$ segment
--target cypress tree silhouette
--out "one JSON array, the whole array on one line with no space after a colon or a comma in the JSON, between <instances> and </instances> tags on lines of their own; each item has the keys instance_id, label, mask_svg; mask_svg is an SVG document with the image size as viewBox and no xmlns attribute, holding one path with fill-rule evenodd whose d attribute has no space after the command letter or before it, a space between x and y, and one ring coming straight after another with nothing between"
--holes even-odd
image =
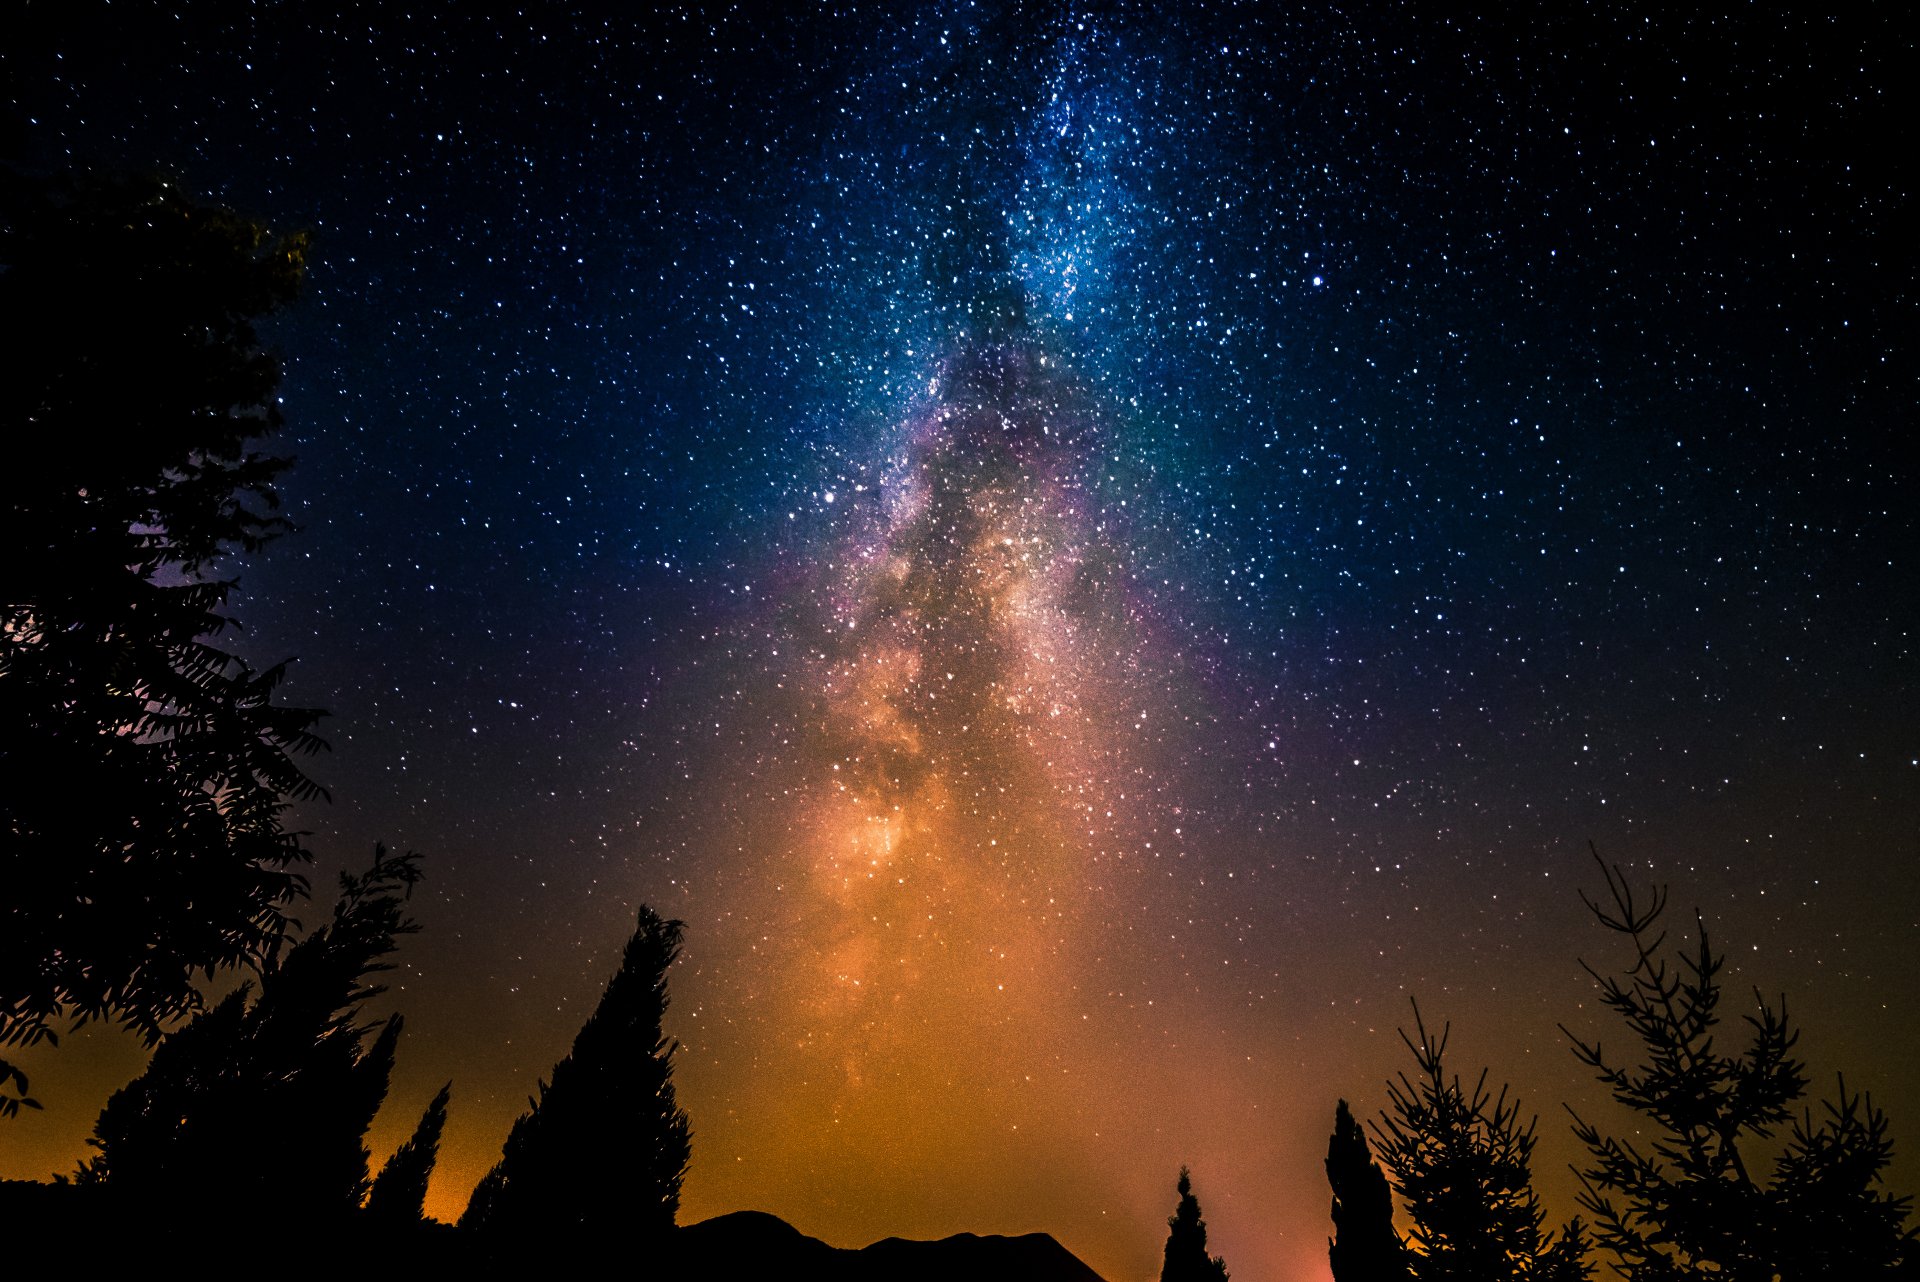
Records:
<instances>
[{"instance_id":1,"label":"cypress tree silhouette","mask_svg":"<svg viewBox=\"0 0 1920 1282\"><path fill-rule=\"evenodd\" d=\"M228 210L197 204L159 178L32 179L11 169L0 183L0 315L10 316L7 378L0 380L0 437L10 441L7 494L0 511L0 773L0 831L6 834L6 875L0 878L0 1047L54 1039L53 1021L117 1017L153 1044L168 1024L199 1007L198 976L226 967L259 965L279 947L307 851L281 821L287 803L320 794L291 758L325 746L312 732L321 712L273 704L285 665L260 673L216 644L236 581L211 576L224 552L256 549L291 527L275 514L275 480L289 464L254 447L278 428L279 359L259 343L253 322L291 302L302 280L306 237L279 237ZM0 1117L18 1111L27 1086L17 1067L1 1066Z\"/></svg>"},{"instance_id":2,"label":"cypress tree silhouette","mask_svg":"<svg viewBox=\"0 0 1920 1282\"><path fill-rule=\"evenodd\" d=\"M1640 1113L1652 1134L1650 1153L1575 1116L1575 1133L1590 1151L1579 1202L1596 1218L1595 1244L1612 1255L1621 1275L1639 1282L1710 1277L1790 1282L1831 1278L1911 1277L1920 1275L1920 1250L1906 1222L1910 1199L1888 1195L1881 1182L1893 1150L1885 1116L1863 1095L1848 1093L1843 1077L1817 1125L1810 1110L1793 1113L1808 1086L1804 1065L1791 1054L1797 1040L1782 1000L1776 1008L1755 992L1747 1048L1729 1056L1716 1035L1722 962L1696 913L1697 943L1670 963L1660 919L1668 902L1665 887L1637 899L1620 868L1606 864L1595 850L1611 901L1604 905L1582 895L1602 925L1632 941L1632 961L1622 978L1587 969L1600 985L1603 1003L1623 1018L1641 1047L1641 1063L1626 1065L1565 1029L1577 1057L1595 1070L1617 1101ZM1754 1151L1784 1126L1789 1136L1766 1182Z\"/></svg>"},{"instance_id":3,"label":"cypress tree silhouette","mask_svg":"<svg viewBox=\"0 0 1920 1282\"><path fill-rule=\"evenodd\" d=\"M564 1233L573 1237L662 1239L672 1229L690 1153L690 1125L676 1102L670 1064L677 1045L661 1032L668 1001L666 973L680 951L683 923L663 919L643 905L620 967L565 1057L509 1132L501 1158L477 1186L459 1224L493 1236L527 1242Z\"/></svg>"},{"instance_id":4,"label":"cypress tree silhouette","mask_svg":"<svg viewBox=\"0 0 1920 1282\"><path fill-rule=\"evenodd\" d=\"M1487 1094L1485 1070L1470 1093L1456 1076L1448 1079L1442 1061L1450 1026L1433 1039L1414 1005L1418 1041L1401 1033L1421 1073L1417 1082L1403 1074L1387 1085L1391 1107L1374 1125L1377 1152L1406 1206L1412 1223L1407 1263L1416 1282L1578 1282L1590 1276L1583 1225L1574 1219L1557 1235L1541 1232L1544 1213L1531 1186L1530 1164L1536 1119L1521 1126L1518 1101L1509 1100L1505 1086L1496 1098Z\"/></svg>"},{"instance_id":5,"label":"cypress tree silhouette","mask_svg":"<svg viewBox=\"0 0 1920 1282\"><path fill-rule=\"evenodd\" d=\"M1168 1219L1170 1232L1165 1247L1161 1282L1227 1282L1229 1275L1221 1258L1207 1254L1206 1228L1197 1199L1192 1192L1189 1170L1182 1166L1177 1185L1180 1200L1175 1214Z\"/></svg>"},{"instance_id":6,"label":"cypress tree silhouette","mask_svg":"<svg viewBox=\"0 0 1920 1282\"><path fill-rule=\"evenodd\" d=\"M245 985L162 1041L145 1072L108 1100L89 1143L98 1151L75 1175L78 1182L125 1192L158 1213L212 1197L249 1207L267 1203L309 1214L343 1214L358 1206L367 1192L368 1155L362 1140L385 1095L402 1022L397 1015L375 1027L358 1023L365 1002L384 990L366 979L383 969L399 935L418 929L404 914L404 899L418 878L416 855L389 856L380 846L367 873L341 876L342 892L330 918L262 974L256 999ZM271 1137L274 1179L257 1178L267 1137Z\"/></svg>"},{"instance_id":7,"label":"cypress tree silhouette","mask_svg":"<svg viewBox=\"0 0 1920 1282\"><path fill-rule=\"evenodd\" d=\"M75 1177L80 1184L113 1184L137 1191L201 1185L216 1177L219 1160L207 1171L205 1132L218 1124L209 1115L225 1090L231 1089L230 1076L244 1041L244 1028L251 986L244 985L161 1042L142 1074L112 1096L101 1112L89 1144L100 1152L81 1166Z\"/></svg>"},{"instance_id":8,"label":"cypress tree silhouette","mask_svg":"<svg viewBox=\"0 0 1920 1282\"><path fill-rule=\"evenodd\" d=\"M451 1087L450 1081L441 1088L428 1105L410 1138L394 1152L373 1182L366 1201L366 1210L369 1216L384 1224L414 1224L424 1220L424 1202L446 1120Z\"/></svg>"},{"instance_id":9,"label":"cypress tree silhouette","mask_svg":"<svg viewBox=\"0 0 1920 1282\"><path fill-rule=\"evenodd\" d=\"M303 1142L314 1168L311 1184L314 1203L331 1202L335 1189L347 1188L346 1203L352 1209L362 1205L370 1190L370 1157L363 1138L386 1098L404 1020L396 1014L382 1023L372 1046L355 1057L351 1052L352 1036L328 1039L338 1048L335 1073L306 1073L299 1076L312 1122L290 1128ZM345 1082L345 1090L330 1087L328 1076ZM350 1134L353 1138L351 1145L342 1141Z\"/></svg>"},{"instance_id":10,"label":"cypress tree silhouette","mask_svg":"<svg viewBox=\"0 0 1920 1282\"><path fill-rule=\"evenodd\" d=\"M1329 1261L1335 1282L1404 1282L1410 1276L1404 1248L1394 1229L1392 1195L1386 1176L1373 1160L1363 1131L1354 1119L1345 1100L1339 1100L1325 1166L1333 1195L1331 1213L1336 1235L1329 1242Z\"/></svg>"}]
</instances>

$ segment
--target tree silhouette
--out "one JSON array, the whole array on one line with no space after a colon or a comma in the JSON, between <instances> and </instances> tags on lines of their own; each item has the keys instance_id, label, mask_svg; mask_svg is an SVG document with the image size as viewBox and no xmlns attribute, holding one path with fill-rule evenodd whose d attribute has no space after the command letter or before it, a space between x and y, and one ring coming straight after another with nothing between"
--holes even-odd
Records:
<instances>
[{"instance_id":1,"label":"tree silhouette","mask_svg":"<svg viewBox=\"0 0 1920 1282\"><path fill-rule=\"evenodd\" d=\"M1647 1146L1607 1135L1575 1114L1575 1133L1589 1151L1580 1202L1595 1218L1595 1240L1625 1277L1643 1282L1712 1277L1790 1282L1808 1279L1911 1276L1920 1271L1914 1231L1906 1227L1909 1199L1889 1196L1881 1183L1893 1151L1885 1117L1866 1096L1848 1092L1843 1078L1817 1121L1810 1109L1794 1110L1809 1086L1783 999L1775 1006L1754 993L1745 1049L1727 1055L1719 1037L1722 957L1713 951L1704 922L1696 915L1696 943L1669 959L1661 918L1668 900L1664 887L1637 898L1619 867L1606 865L1596 851L1610 902L1583 897L1601 924L1632 942L1632 961L1621 977L1586 968L1600 985L1603 1003L1625 1021L1639 1045L1640 1063L1628 1064L1565 1029L1576 1053L1622 1103L1644 1118L1653 1135ZM1788 1138L1766 1181L1757 1151L1784 1127Z\"/></svg>"},{"instance_id":2,"label":"tree silhouette","mask_svg":"<svg viewBox=\"0 0 1920 1282\"><path fill-rule=\"evenodd\" d=\"M1575 1219L1557 1235L1542 1232L1544 1214L1531 1185L1530 1161L1535 1142L1533 1119L1521 1126L1519 1101L1509 1099L1504 1085L1496 1097L1488 1094L1484 1069L1471 1092L1445 1073L1442 1059L1451 1026L1433 1038L1414 1004L1417 1040L1400 1032L1419 1069L1417 1081L1403 1073L1388 1084L1390 1107L1374 1125L1377 1152L1406 1206L1410 1220L1408 1263L1416 1282L1502 1282L1507 1279L1535 1282L1576 1282L1589 1276L1583 1226Z\"/></svg>"},{"instance_id":3,"label":"tree silhouette","mask_svg":"<svg viewBox=\"0 0 1920 1282\"><path fill-rule=\"evenodd\" d=\"M1176 1212L1168 1221L1170 1231L1165 1247L1161 1282L1226 1282L1229 1276L1222 1259L1207 1253L1206 1228L1197 1199L1192 1192L1188 1168L1182 1166L1177 1185L1179 1200Z\"/></svg>"},{"instance_id":4,"label":"tree silhouette","mask_svg":"<svg viewBox=\"0 0 1920 1282\"><path fill-rule=\"evenodd\" d=\"M98 1151L75 1175L79 1183L113 1188L156 1213L216 1197L229 1204L293 1207L307 1214L343 1214L359 1206L367 1191L368 1156L362 1139L385 1095L402 1022L397 1015L375 1026L359 1023L365 1002L384 990L366 980L383 969L398 935L417 929L404 914L404 900L419 875L414 854L391 857L377 846L372 867L364 875L344 875L332 918L263 969L256 999L246 984L163 1040L143 1074L108 1100L89 1143ZM269 1150L274 1178L262 1181L257 1174Z\"/></svg>"},{"instance_id":5,"label":"tree silhouette","mask_svg":"<svg viewBox=\"0 0 1920 1282\"><path fill-rule=\"evenodd\" d=\"M672 1229L690 1153L690 1126L675 1097L670 1064L677 1045L663 1034L662 1023L668 1002L666 973L679 952L684 924L663 919L643 905L620 967L570 1049L510 1131L500 1160L478 1184L460 1224L491 1236L524 1241L558 1234L659 1240Z\"/></svg>"},{"instance_id":6,"label":"tree silhouette","mask_svg":"<svg viewBox=\"0 0 1920 1282\"><path fill-rule=\"evenodd\" d=\"M256 549L284 530L272 484L288 464L253 447L282 423L274 396L280 362L259 345L253 322L291 301L304 271L305 236L275 236L233 212L195 203L161 179L33 180L10 171L0 193L0 314L9 317L8 376L0 382L0 437L8 441L8 492L0 519L0 779L0 1047L53 1039L53 1020L117 1017L152 1042L172 1020L199 1007L196 976L270 956L284 932L283 909L306 885L294 867L308 856L281 819L286 803L319 793L290 757L322 746L311 730L321 713L273 703L283 666L258 673L212 639L233 623L224 610L236 581L213 572L223 554ZM17 1067L0 1062L0 1085L26 1091ZM0 1112L15 1112L20 1098L0 1095Z\"/></svg>"},{"instance_id":7,"label":"tree silhouette","mask_svg":"<svg viewBox=\"0 0 1920 1282\"><path fill-rule=\"evenodd\" d=\"M1394 1229L1392 1195L1386 1176L1373 1160L1363 1130L1354 1119L1345 1100L1339 1100L1325 1165L1333 1196L1331 1212L1336 1235L1329 1243L1329 1261L1335 1282L1404 1282L1409 1276L1404 1247Z\"/></svg>"},{"instance_id":8,"label":"tree silhouette","mask_svg":"<svg viewBox=\"0 0 1920 1282\"><path fill-rule=\"evenodd\" d=\"M387 1224L412 1224L424 1220L424 1203L432 1171L437 1161L439 1142L444 1130L451 1087L450 1082L441 1088L428 1105L410 1138L394 1152L375 1179L368 1194L366 1208L369 1216Z\"/></svg>"}]
</instances>

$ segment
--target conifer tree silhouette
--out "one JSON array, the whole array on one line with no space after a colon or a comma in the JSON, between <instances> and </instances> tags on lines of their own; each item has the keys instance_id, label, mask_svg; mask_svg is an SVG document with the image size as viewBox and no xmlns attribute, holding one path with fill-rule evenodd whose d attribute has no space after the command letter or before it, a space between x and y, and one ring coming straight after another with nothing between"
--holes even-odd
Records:
<instances>
[{"instance_id":1,"label":"conifer tree silhouette","mask_svg":"<svg viewBox=\"0 0 1920 1282\"><path fill-rule=\"evenodd\" d=\"M1443 1056L1450 1026L1433 1038L1414 1004L1417 1040L1401 1033L1419 1068L1417 1081L1403 1073L1388 1085L1390 1107L1374 1125L1376 1149L1411 1218L1408 1261L1415 1282L1578 1282L1590 1276L1583 1225L1575 1219L1557 1235L1541 1231L1544 1215L1531 1184L1530 1160L1535 1143L1533 1120L1521 1125L1519 1103L1502 1087L1497 1097L1488 1094L1485 1070L1470 1092L1444 1071Z\"/></svg>"},{"instance_id":2,"label":"conifer tree silhouette","mask_svg":"<svg viewBox=\"0 0 1920 1282\"><path fill-rule=\"evenodd\" d=\"M424 1202L446 1120L451 1087L450 1081L430 1101L410 1138L394 1152L373 1182L366 1201L368 1215L385 1224L412 1224L424 1220Z\"/></svg>"},{"instance_id":3,"label":"conifer tree silhouette","mask_svg":"<svg viewBox=\"0 0 1920 1282\"><path fill-rule=\"evenodd\" d=\"M642 906L619 968L574 1043L509 1132L500 1160L479 1183L459 1224L489 1235L523 1242L560 1233L577 1237L661 1239L673 1227L690 1152L690 1125L676 1101L670 1065L677 1044L664 1035L661 1024L668 1004L667 971L678 955L684 924L661 919L650 907Z\"/></svg>"},{"instance_id":4,"label":"conifer tree silhouette","mask_svg":"<svg viewBox=\"0 0 1920 1282\"><path fill-rule=\"evenodd\" d=\"M116 1188L157 1212L211 1197L245 1205L269 1202L308 1214L345 1214L366 1196L368 1155L362 1139L385 1095L402 1022L397 1015L375 1026L359 1023L365 1002L384 990L367 979L382 970L398 936L418 928L404 914L404 899L419 876L416 855L390 857L378 846L369 872L341 877L341 894L330 918L264 971L256 993L246 984L161 1042L145 1072L109 1099L89 1142L98 1152L76 1172L78 1183ZM270 1141L274 1179L263 1181L256 1174Z\"/></svg>"},{"instance_id":5,"label":"conifer tree silhouette","mask_svg":"<svg viewBox=\"0 0 1920 1282\"><path fill-rule=\"evenodd\" d=\"M1207 1253L1206 1227L1197 1199L1192 1192L1189 1170L1182 1166L1177 1185L1180 1200L1175 1213L1168 1221L1170 1231L1165 1247L1161 1282L1226 1282L1229 1276L1222 1259Z\"/></svg>"},{"instance_id":6,"label":"conifer tree silhouette","mask_svg":"<svg viewBox=\"0 0 1920 1282\"><path fill-rule=\"evenodd\" d=\"M1410 1276L1403 1245L1394 1229L1392 1195L1386 1176L1373 1160L1363 1130L1354 1119L1345 1100L1339 1100L1325 1165L1333 1196L1331 1212L1336 1234L1329 1242L1329 1260L1335 1282L1404 1282Z\"/></svg>"},{"instance_id":7,"label":"conifer tree silhouette","mask_svg":"<svg viewBox=\"0 0 1920 1282\"><path fill-rule=\"evenodd\" d=\"M1562 1027L1577 1054L1621 1102L1645 1119L1651 1145L1610 1136L1575 1114L1575 1133L1589 1151L1580 1204L1595 1217L1595 1241L1624 1277L1639 1282L1702 1278L1797 1282L1831 1278L1863 1279L1920 1276L1915 1231L1906 1225L1909 1199L1890 1195L1881 1183L1893 1150L1886 1119L1868 1097L1848 1091L1843 1077L1819 1116L1794 1106L1807 1094L1805 1066L1791 1054L1799 1036L1788 1021L1784 998L1776 1007L1754 992L1745 1049L1729 1055L1719 1034L1722 965L1697 914L1695 944L1669 959L1661 917L1668 901L1665 887L1637 897L1618 866L1610 866L1594 851L1607 885L1608 903L1583 897L1602 925L1632 942L1631 961L1623 975L1603 975L1589 966L1606 1006L1624 1019L1639 1046L1639 1063L1627 1063ZM1788 1137L1765 1176L1760 1150L1784 1127Z\"/></svg>"}]
</instances>

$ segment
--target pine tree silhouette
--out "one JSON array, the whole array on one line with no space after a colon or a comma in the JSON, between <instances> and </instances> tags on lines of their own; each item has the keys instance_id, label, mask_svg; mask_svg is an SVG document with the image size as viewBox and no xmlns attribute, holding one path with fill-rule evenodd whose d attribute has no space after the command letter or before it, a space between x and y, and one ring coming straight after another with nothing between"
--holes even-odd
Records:
<instances>
[{"instance_id":1,"label":"pine tree silhouette","mask_svg":"<svg viewBox=\"0 0 1920 1282\"><path fill-rule=\"evenodd\" d=\"M1374 1124L1377 1152L1407 1208L1411 1222L1408 1263L1417 1282L1579 1282L1589 1276L1583 1225L1575 1219L1557 1235L1541 1231L1545 1214L1531 1186L1530 1160L1535 1143L1534 1120L1521 1124L1519 1103L1502 1087L1497 1097L1488 1094L1484 1070L1471 1092L1444 1071L1443 1055L1450 1028L1432 1037L1414 1005L1418 1041L1402 1032L1402 1039L1414 1055L1420 1072L1417 1081L1403 1074L1388 1085L1391 1108Z\"/></svg>"},{"instance_id":2,"label":"pine tree silhouette","mask_svg":"<svg viewBox=\"0 0 1920 1282\"><path fill-rule=\"evenodd\" d=\"M1182 1166L1177 1185L1180 1199L1175 1213L1168 1221L1170 1231L1165 1247L1161 1282L1226 1282L1229 1276L1222 1258L1208 1256L1206 1228L1197 1199L1192 1193L1189 1169Z\"/></svg>"},{"instance_id":3,"label":"pine tree silhouette","mask_svg":"<svg viewBox=\"0 0 1920 1282\"><path fill-rule=\"evenodd\" d=\"M441 1088L428 1105L410 1138L394 1152L375 1179L368 1195L365 1208L369 1216L384 1224L413 1224L424 1220L424 1203L431 1174L437 1160L439 1143L445 1126L451 1087L450 1081Z\"/></svg>"},{"instance_id":4,"label":"pine tree silhouette","mask_svg":"<svg viewBox=\"0 0 1920 1282\"><path fill-rule=\"evenodd\" d=\"M1809 1085L1783 999L1776 1008L1755 991L1746 1049L1728 1055L1718 1034L1721 958L1697 917L1697 944L1670 962L1661 920L1668 897L1663 887L1640 900L1619 867L1607 865L1596 852L1611 903L1586 902L1602 925L1631 941L1633 962L1622 977L1593 971L1605 1005L1624 1019L1640 1046L1640 1063L1626 1064L1568 1031L1577 1057L1595 1070L1617 1101L1638 1112L1652 1136L1650 1153L1575 1116L1575 1133L1590 1151L1579 1202L1596 1218L1596 1243L1633 1282L1704 1277L1790 1281L1920 1276L1915 1231L1906 1225L1909 1199L1890 1195L1882 1184L1893 1151L1885 1117L1865 1096L1849 1093L1843 1078L1817 1124L1810 1110L1794 1111ZM1757 1153L1783 1127L1789 1137L1768 1178Z\"/></svg>"},{"instance_id":5,"label":"pine tree silhouette","mask_svg":"<svg viewBox=\"0 0 1920 1282\"><path fill-rule=\"evenodd\" d=\"M684 924L663 919L643 905L619 969L565 1057L511 1129L500 1160L476 1188L460 1225L497 1237L529 1241L535 1236L661 1239L673 1226L690 1151L690 1125L676 1103L670 1063L677 1044L665 1037L661 1025L668 1002L666 972L678 955Z\"/></svg>"},{"instance_id":6,"label":"pine tree silhouette","mask_svg":"<svg viewBox=\"0 0 1920 1282\"><path fill-rule=\"evenodd\" d=\"M161 1041L142 1074L113 1095L102 1110L89 1143L99 1152L81 1166L74 1179L83 1184L112 1184L132 1190L164 1191L176 1187L206 1187L224 1165L210 1132L225 1132L218 1102L233 1087L232 1074L245 1041L244 1026L252 986L244 985Z\"/></svg>"},{"instance_id":7,"label":"pine tree silhouette","mask_svg":"<svg viewBox=\"0 0 1920 1282\"><path fill-rule=\"evenodd\" d=\"M1336 1232L1329 1242L1329 1260L1335 1282L1404 1282L1410 1276L1404 1248L1394 1229L1392 1195L1386 1176L1373 1160L1363 1131L1354 1119L1345 1100L1338 1101L1334 1130L1330 1138L1325 1167L1333 1194L1331 1213Z\"/></svg>"},{"instance_id":8,"label":"pine tree silhouette","mask_svg":"<svg viewBox=\"0 0 1920 1282\"><path fill-rule=\"evenodd\" d=\"M404 899L419 875L414 854L393 857L377 846L372 868L364 875L341 875L342 892L330 920L298 943L262 974L257 993L245 985L162 1041L145 1072L108 1100L89 1143L98 1151L76 1174L77 1182L116 1189L158 1213L212 1198L254 1209L269 1203L308 1215L346 1214L366 1195L368 1155L362 1139L385 1095L402 1022L397 1015L376 1026L359 1023L365 1002L384 990L367 979L382 970L398 936L417 928L404 914ZM263 1161L272 1162L272 1180L257 1177Z\"/></svg>"}]
</instances>

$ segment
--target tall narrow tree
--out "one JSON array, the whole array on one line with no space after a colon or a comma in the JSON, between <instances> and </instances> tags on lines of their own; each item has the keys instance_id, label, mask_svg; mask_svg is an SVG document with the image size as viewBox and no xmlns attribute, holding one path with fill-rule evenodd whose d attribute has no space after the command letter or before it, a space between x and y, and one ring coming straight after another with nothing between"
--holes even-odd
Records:
<instances>
[{"instance_id":1,"label":"tall narrow tree","mask_svg":"<svg viewBox=\"0 0 1920 1282\"><path fill-rule=\"evenodd\" d=\"M383 1223L393 1225L420 1223L424 1218L424 1203L446 1121L451 1082L441 1088L428 1105L410 1138L394 1152L373 1182L365 1205L368 1215Z\"/></svg>"},{"instance_id":2,"label":"tall narrow tree","mask_svg":"<svg viewBox=\"0 0 1920 1282\"><path fill-rule=\"evenodd\" d=\"M690 1152L690 1125L676 1100L670 1067L676 1044L661 1031L668 1000L667 972L679 953L684 924L663 919L643 905L619 969L571 1047L511 1129L498 1162L476 1188L461 1224L494 1236L525 1241L554 1234L659 1239L673 1227Z\"/></svg>"},{"instance_id":3,"label":"tall narrow tree","mask_svg":"<svg viewBox=\"0 0 1920 1282\"><path fill-rule=\"evenodd\" d=\"M1226 1282L1229 1276L1222 1257L1208 1255L1206 1227L1197 1198L1192 1191L1189 1169L1182 1166L1177 1184L1179 1200L1175 1214L1168 1219L1169 1235L1165 1245L1161 1282Z\"/></svg>"},{"instance_id":4,"label":"tall narrow tree","mask_svg":"<svg viewBox=\"0 0 1920 1282\"><path fill-rule=\"evenodd\" d=\"M1331 1213L1336 1235L1329 1242L1329 1260L1335 1282L1404 1282L1410 1276L1403 1246L1394 1229L1392 1195L1386 1176L1373 1159L1363 1130L1352 1115L1345 1100L1340 1099L1324 1165L1333 1194Z\"/></svg>"}]
</instances>

